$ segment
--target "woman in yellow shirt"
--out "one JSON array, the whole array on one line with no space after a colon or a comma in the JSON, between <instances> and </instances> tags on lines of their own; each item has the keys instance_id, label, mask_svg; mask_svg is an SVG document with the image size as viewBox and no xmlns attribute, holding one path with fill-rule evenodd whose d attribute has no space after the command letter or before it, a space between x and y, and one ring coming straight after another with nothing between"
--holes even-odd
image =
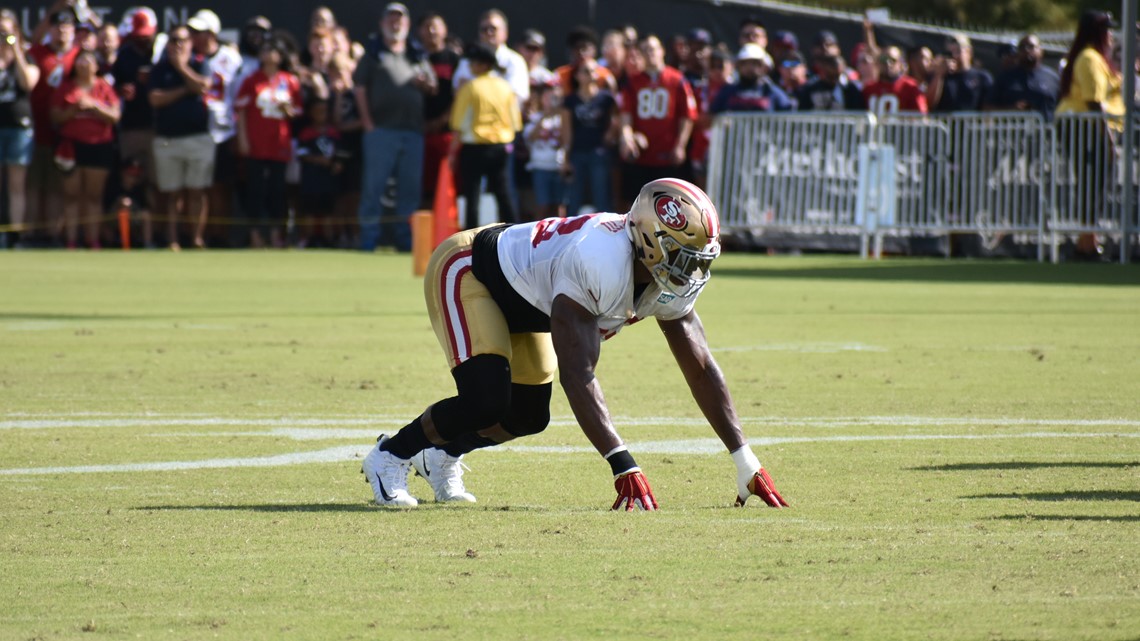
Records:
<instances>
[{"instance_id":1,"label":"woman in yellow shirt","mask_svg":"<svg viewBox=\"0 0 1140 641\"><path fill-rule=\"evenodd\" d=\"M1122 81L1120 72L1109 63L1113 47L1112 16L1108 13L1091 10L1083 14L1074 40L1067 57L1068 63L1061 73L1061 98L1056 109L1057 113L1099 112L1119 116L1124 114L1124 104L1121 91Z\"/></svg>"},{"instance_id":2,"label":"woman in yellow shirt","mask_svg":"<svg viewBox=\"0 0 1140 641\"><path fill-rule=\"evenodd\" d=\"M1072 210L1059 213L1077 227L1096 228L1100 218L1108 214L1106 197L1113 189L1115 149L1114 139L1122 129L1122 116L1125 110L1121 90L1122 82L1120 72L1109 62L1113 48L1112 15L1101 11L1087 10L1082 16L1067 58L1068 62L1061 74L1061 94L1056 113L1098 113L1117 117L1099 121L1076 119L1059 121L1060 150L1069 161L1060 168L1069 167L1074 183L1069 198L1062 198L1059 204L1062 208L1068 205ZM1104 252L1094 233L1084 232L1077 237L1076 251L1079 258L1099 258Z\"/></svg>"}]
</instances>

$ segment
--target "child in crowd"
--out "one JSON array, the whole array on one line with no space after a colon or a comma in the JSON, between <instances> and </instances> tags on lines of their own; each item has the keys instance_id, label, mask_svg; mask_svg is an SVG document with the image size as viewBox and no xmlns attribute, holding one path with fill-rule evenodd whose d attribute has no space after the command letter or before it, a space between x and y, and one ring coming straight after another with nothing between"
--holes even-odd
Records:
<instances>
[{"instance_id":1,"label":"child in crowd","mask_svg":"<svg viewBox=\"0 0 1140 641\"><path fill-rule=\"evenodd\" d=\"M562 119L560 107L562 100L561 90L557 84L545 84L532 87L539 109L529 116L529 121L524 128L523 135L530 151L530 158L527 168L531 173L539 214L543 218L562 215L563 191L561 169L564 159L564 151L561 144L562 130Z\"/></svg>"},{"instance_id":2,"label":"child in crowd","mask_svg":"<svg viewBox=\"0 0 1140 641\"><path fill-rule=\"evenodd\" d=\"M117 187L112 194L113 212L128 211L132 222L132 229L136 228L136 221L141 227L141 236L143 247L150 249L155 248L147 183L144 174L144 169L140 159L133 157L126 157L119 166L118 179L111 188Z\"/></svg>"},{"instance_id":3,"label":"child in crowd","mask_svg":"<svg viewBox=\"0 0 1140 641\"><path fill-rule=\"evenodd\" d=\"M254 222L250 244L255 248L264 248L268 244L275 247L284 247L283 230L286 219L286 170L292 158L291 122L301 107L301 91L297 76L292 73L289 53L281 41L271 40L263 45L260 54L260 69L244 80L235 100L239 151L245 158L247 173L247 214Z\"/></svg>"},{"instance_id":4,"label":"child in crowd","mask_svg":"<svg viewBox=\"0 0 1140 641\"><path fill-rule=\"evenodd\" d=\"M311 99L306 110L308 124L297 136L297 156L301 162L300 193L299 249L309 246L318 235L322 247L335 247L340 227L332 216L338 193L345 160L340 152L340 131L330 123L329 101L321 99Z\"/></svg>"}]
</instances>

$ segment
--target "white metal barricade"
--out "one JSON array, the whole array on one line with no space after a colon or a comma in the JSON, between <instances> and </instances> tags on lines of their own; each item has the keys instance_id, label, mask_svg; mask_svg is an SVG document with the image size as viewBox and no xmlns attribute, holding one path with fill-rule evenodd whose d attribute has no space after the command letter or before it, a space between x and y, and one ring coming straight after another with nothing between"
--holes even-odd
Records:
<instances>
[{"instance_id":1,"label":"white metal barricade","mask_svg":"<svg viewBox=\"0 0 1140 641\"><path fill-rule=\"evenodd\" d=\"M1054 261L1062 238L1097 233L1120 238L1126 229L1134 235L1140 227L1140 211L1122 212L1123 172L1120 119L1094 114L1061 115L1052 123L1036 112L992 112L926 116L918 114L888 114L876 119L863 111L819 114L724 114L714 124L710 154L709 193L720 208L724 227L804 233L867 234L854 216L860 187L856 163L860 144L891 148L896 161L894 220L877 222L875 234L939 236L962 232L978 234L984 243L996 243L1012 233L1037 246L1040 261L1049 238Z\"/></svg>"},{"instance_id":2,"label":"white metal barricade","mask_svg":"<svg viewBox=\"0 0 1140 641\"><path fill-rule=\"evenodd\" d=\"M1051 187L1052 214L1050 226L1053 261L1058 260L1058 247L1064 239L1086 237L1090 245L1094 242L1093 235L1107 236L1119 241L1126 232L1134 233L1137 228L1138 213L1123 211L1124 173L1128 165L1123 159L1123 118L1093 113L1059 115L1053 128L1055 164ZM1136 159L1134 153L1133 166L1135 186Z\"/></svg>"},{"instance_id":3,"label":"white metal barricade","mask_svg":"<svg viewBox=\"0 0 1140 641\"><path fill-rule=\"evenodd\" d=\"M948 211L947 195L950 172L950 130L945 122L919 114L894 113L880 116L873 134L878 144L894 146L896 159L897 189L896 218L889 231L893 233L922 233L943 234L951 227L952 212Z\"/></svg>"},{"instance_id":4,"label":"white metal barricade","mask_svg":"<svg viewBox=\"0 0 1140 641\"><path fill-rule=\"evenodd\" d=\"M754 229L775 229L798 232L852 231L855 225L854 216L858 182L856 166L859 142L866 140L873 120L866 112L826 115L725 114L717 119L712 130L708 187L725 226Z\"/></svg>"},{"instance_id":5,"label":"white metal barricade","mask_svg":"<svg viewBox=\"0 0 1140 641\"><path fill-rule=\"evenodd\" d=\"M1121 230L1121 181L1117 179L1117 167L1121 166L1120 145L1123 128L1122 119L1108 117L1095 113L1059 114L1053 131L1055 143L1051 190L1053 209L1050 223L1053 257L1057 261L1057 249L1062 239L1072 234L1078 237L1098 234L1119 234Z\"/></svg>"}]
</instances>

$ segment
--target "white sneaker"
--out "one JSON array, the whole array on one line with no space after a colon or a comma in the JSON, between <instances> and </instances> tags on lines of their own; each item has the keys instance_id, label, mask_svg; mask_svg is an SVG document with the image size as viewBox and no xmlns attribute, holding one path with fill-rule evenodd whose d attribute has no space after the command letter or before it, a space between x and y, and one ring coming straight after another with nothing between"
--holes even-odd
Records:
<instances>
[{"instance_id":1,"label":"white sneaker","mask_svg":"<svg viewBox=\"0 0 1140 641\"><path fill-rule=\"evenodd\" d=\"M467 468L461 461L462 456L454 457L439 448L428 448L415 455L412 459L412 463L418 475L424 478L433 488L437 502L476 502L476 498L466 490L462 480L463 470Z\"/></svg>"},{"instance_id":2,"label":"white sneaker","mask_svg":"<svg viewBox=\"0 0 1140 641\"><path fill-rule=\"evenodd\" d=\"M407 489L407 480L411 465L410 460L400 458L391 453L381 450L380 446L389 438L383 435L362 462L362 472L370 485L374 494L376 504L381 506L416 507L419 501L410 495Z\"/></svg>"}]
</instances>

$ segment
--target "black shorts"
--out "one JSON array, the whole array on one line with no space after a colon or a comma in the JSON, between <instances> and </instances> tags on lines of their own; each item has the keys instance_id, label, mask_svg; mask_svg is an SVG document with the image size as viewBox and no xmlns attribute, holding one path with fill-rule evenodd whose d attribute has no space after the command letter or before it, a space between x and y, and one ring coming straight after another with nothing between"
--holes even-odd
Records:
<instances>
[{"instance_id":1,"label":"black shorts","mask_svg":"<svg viewBox=\"0 0 1140 641\"><path fill-rule=\"evenodd\" d=\"M319 216L332 213L337 197L337 193L317 194L307 194L301 193L299 200L299 212L304 215L311 216Z\"/></svg>"},{"instance_id":2,"label":"black shorts","mask_svg":"<svg viewBox=\"0 0 1140 641\"><path fill-rule=\"evenodd\" d=\"M118 155L114 143L89 144L78 142L73 142L76 166L89 168L110 169L118 162Z\"/></svg>"},{"instance_id":3,"label":"black shorts","mask_svg":"<svg viewBox=\"0 0 1140 641\"><path fill-rule=\"evenodd\" d=\"M500 234L510 225L501 224L487 227L477 233L472 244L472 274L486 287L506 318L510 333L550 333L550 317L526 301L512 286L503 272L499 258L497 246Z\"/></svg>"}]
</instances>

